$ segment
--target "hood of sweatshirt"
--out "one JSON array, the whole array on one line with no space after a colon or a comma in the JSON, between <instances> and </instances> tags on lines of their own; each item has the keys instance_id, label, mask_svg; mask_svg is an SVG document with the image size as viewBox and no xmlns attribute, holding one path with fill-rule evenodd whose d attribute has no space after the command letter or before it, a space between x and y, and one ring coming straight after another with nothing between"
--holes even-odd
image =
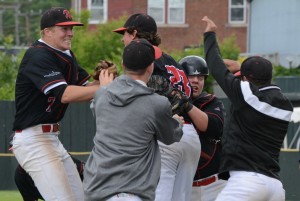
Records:
<instances>
[{"instance_id":1,"label":"hood of sweatshirt","mask_svg":"<svg viewBox=\"0 0 300 201\"><path fill-rule=\"evenodd\" d=\"M146 86L145 86L126 75L122 75L118 77L109 85L104 87L103 88L105 94L106 92L106 98L108 102L112 105L117 106L124 106L130 103L140 96L149 95L154 93L153 89Z\"/></svg>"}]
</instances>

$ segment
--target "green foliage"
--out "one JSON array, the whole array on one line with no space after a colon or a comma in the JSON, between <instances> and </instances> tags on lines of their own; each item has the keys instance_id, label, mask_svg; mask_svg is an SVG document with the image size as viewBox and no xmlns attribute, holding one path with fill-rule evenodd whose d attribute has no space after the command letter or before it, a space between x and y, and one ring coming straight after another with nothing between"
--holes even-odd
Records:
<instances>
[{"instance_id":1,"label":"green foliage","mask_svg":"<svg viewBox=\"0 0 300 201\"><path fill-rule=\"evenodd\" d=\"M287 68L280 66L272 66L274 67L273 76L295 76L300 75L300 67L294 68Z\"/></svg>"},{"instance_id":2,"label":"green foliage","mask_svg":"<svg viewBox=\"0 0 300 201\"><path fill-rule=\"evenodd\" d=\"M89 72L91 73L99 60L103 60L104 59L112 61L117 65L120 72L121 70L121 58L124 45L121 41L122 35L113 32L111 31L121 26L122 26L125 20L125 16L118 20L112 20L105 24L100 24L96 26L94 30L89 30L86 28L76 27L76 31L72 43L72 49L80 65ZM83 17L81 14L82 23L89 17L85 12Z\"/></svg>"},{"instance_id":3,"label":"green foliage","mask_svg":"<svg viewBox=\"0 0 300 201\"><path fill-rule=\"evenodd\" d=\"M220 46L220 50L222 55L222 58L230 59L234 60L238 60L239 56L240 50L236 42L236 37L234 36L229 36L231 37L224 38Z\"/></svg>"},{"instance_id":4,"label":"green foliage","mask_svg":"<svg viewBox=\"0 0 300 201\"><path fill-rule=\"evenodd\" d=\"M11 35L7 36L9 37L1 38L1 45L3 45L4 49L3 51L0 51L0 62L1 60L0 67L0 100L13 100L14 98L15 85L15 81L17 73L21 58L23 56L23 52L17 55L12 54L11 44L13 40Z\"/></svg>"}]
</instances>

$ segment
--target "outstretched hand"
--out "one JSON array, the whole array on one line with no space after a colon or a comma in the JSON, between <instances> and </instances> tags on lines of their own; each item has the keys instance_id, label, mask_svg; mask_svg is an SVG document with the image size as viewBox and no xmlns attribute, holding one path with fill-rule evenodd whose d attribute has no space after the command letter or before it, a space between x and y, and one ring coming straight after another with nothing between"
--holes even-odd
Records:
<instances>
[{"instance_id":1,"label":"outstretched hand","mask_svg":"<svg viewBox=\"0 0 300 201\"><path fill-rule=\"evenodd\" d=\"M202 19L202 21L206 22L207 24L205 30L205 32L216 32L217 28L216 24L210 19L206 16L205 15Z\"/></svg>"}]
</instances>

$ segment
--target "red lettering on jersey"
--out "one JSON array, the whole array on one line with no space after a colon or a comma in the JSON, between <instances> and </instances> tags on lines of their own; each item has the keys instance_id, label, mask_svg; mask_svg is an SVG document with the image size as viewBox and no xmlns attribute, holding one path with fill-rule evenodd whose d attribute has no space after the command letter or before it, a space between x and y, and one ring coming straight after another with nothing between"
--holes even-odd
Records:
<instances>
[{"instance_id":1,"label":"red lettering on jersey","mask_svg":"<svg viewBox=\"0 0 300 201\"><path fill-rule=\"evenodd\" d=\"M189 97L191 94L191 87L190 87L188 79L183 70L181 70L177 68L172 65L172 66L167 65L165 66L169 74L171 74L170 78L169 78L171 82L171 86L174 87L174 86L178 89L184 92Z\"/></svg>"},{"instance_id":2,"label":"red lettering on jersey","mask_svg":"<svg viewBox=\"0 0 300 201\"><path fill-rule=\"evenodd\" d=\"M65 15L66 19L68 19L72 20L72 18L71 14L68 10L64 10L63 13Z\"/></svg>"},{"instance_id":3,"label":"red lettering on jersey","mask_svg":"<svg viewBox=\"0 0 300 201\"><path fill-rule=\"evenodd\" d=\"M55 101L55 97L49 97L48 100L49 105L48 106L46 110L46 112L51 112L51 108Z\"/></svg>"}]
</instances>

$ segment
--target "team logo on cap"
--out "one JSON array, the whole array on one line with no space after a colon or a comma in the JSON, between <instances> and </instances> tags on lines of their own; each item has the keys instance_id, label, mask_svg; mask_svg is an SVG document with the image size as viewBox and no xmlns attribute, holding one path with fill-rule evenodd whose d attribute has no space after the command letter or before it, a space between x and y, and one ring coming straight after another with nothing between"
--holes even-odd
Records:
<instances>
[{"instance_id":1,"label":"team logo on cap","mask_svg":"<svg viewBox=\"0 0 300 201\"><path fill-rule=\"evenodd\" d=\"M200 71L199 73L196 69L193 74L196 75L200 74Z\"/></svg>"},{"instance_id":2,"label":"team logo on cap","mask_svg":"<svg viewBox=\"0 0 300 201\"><path fill-rule=\"evenodd\" d=\"M68 10L64 10L63 13L65 15L66 19L70 19L71 21L72 17L71 14Z\"/></svg>"}]
</instances>

